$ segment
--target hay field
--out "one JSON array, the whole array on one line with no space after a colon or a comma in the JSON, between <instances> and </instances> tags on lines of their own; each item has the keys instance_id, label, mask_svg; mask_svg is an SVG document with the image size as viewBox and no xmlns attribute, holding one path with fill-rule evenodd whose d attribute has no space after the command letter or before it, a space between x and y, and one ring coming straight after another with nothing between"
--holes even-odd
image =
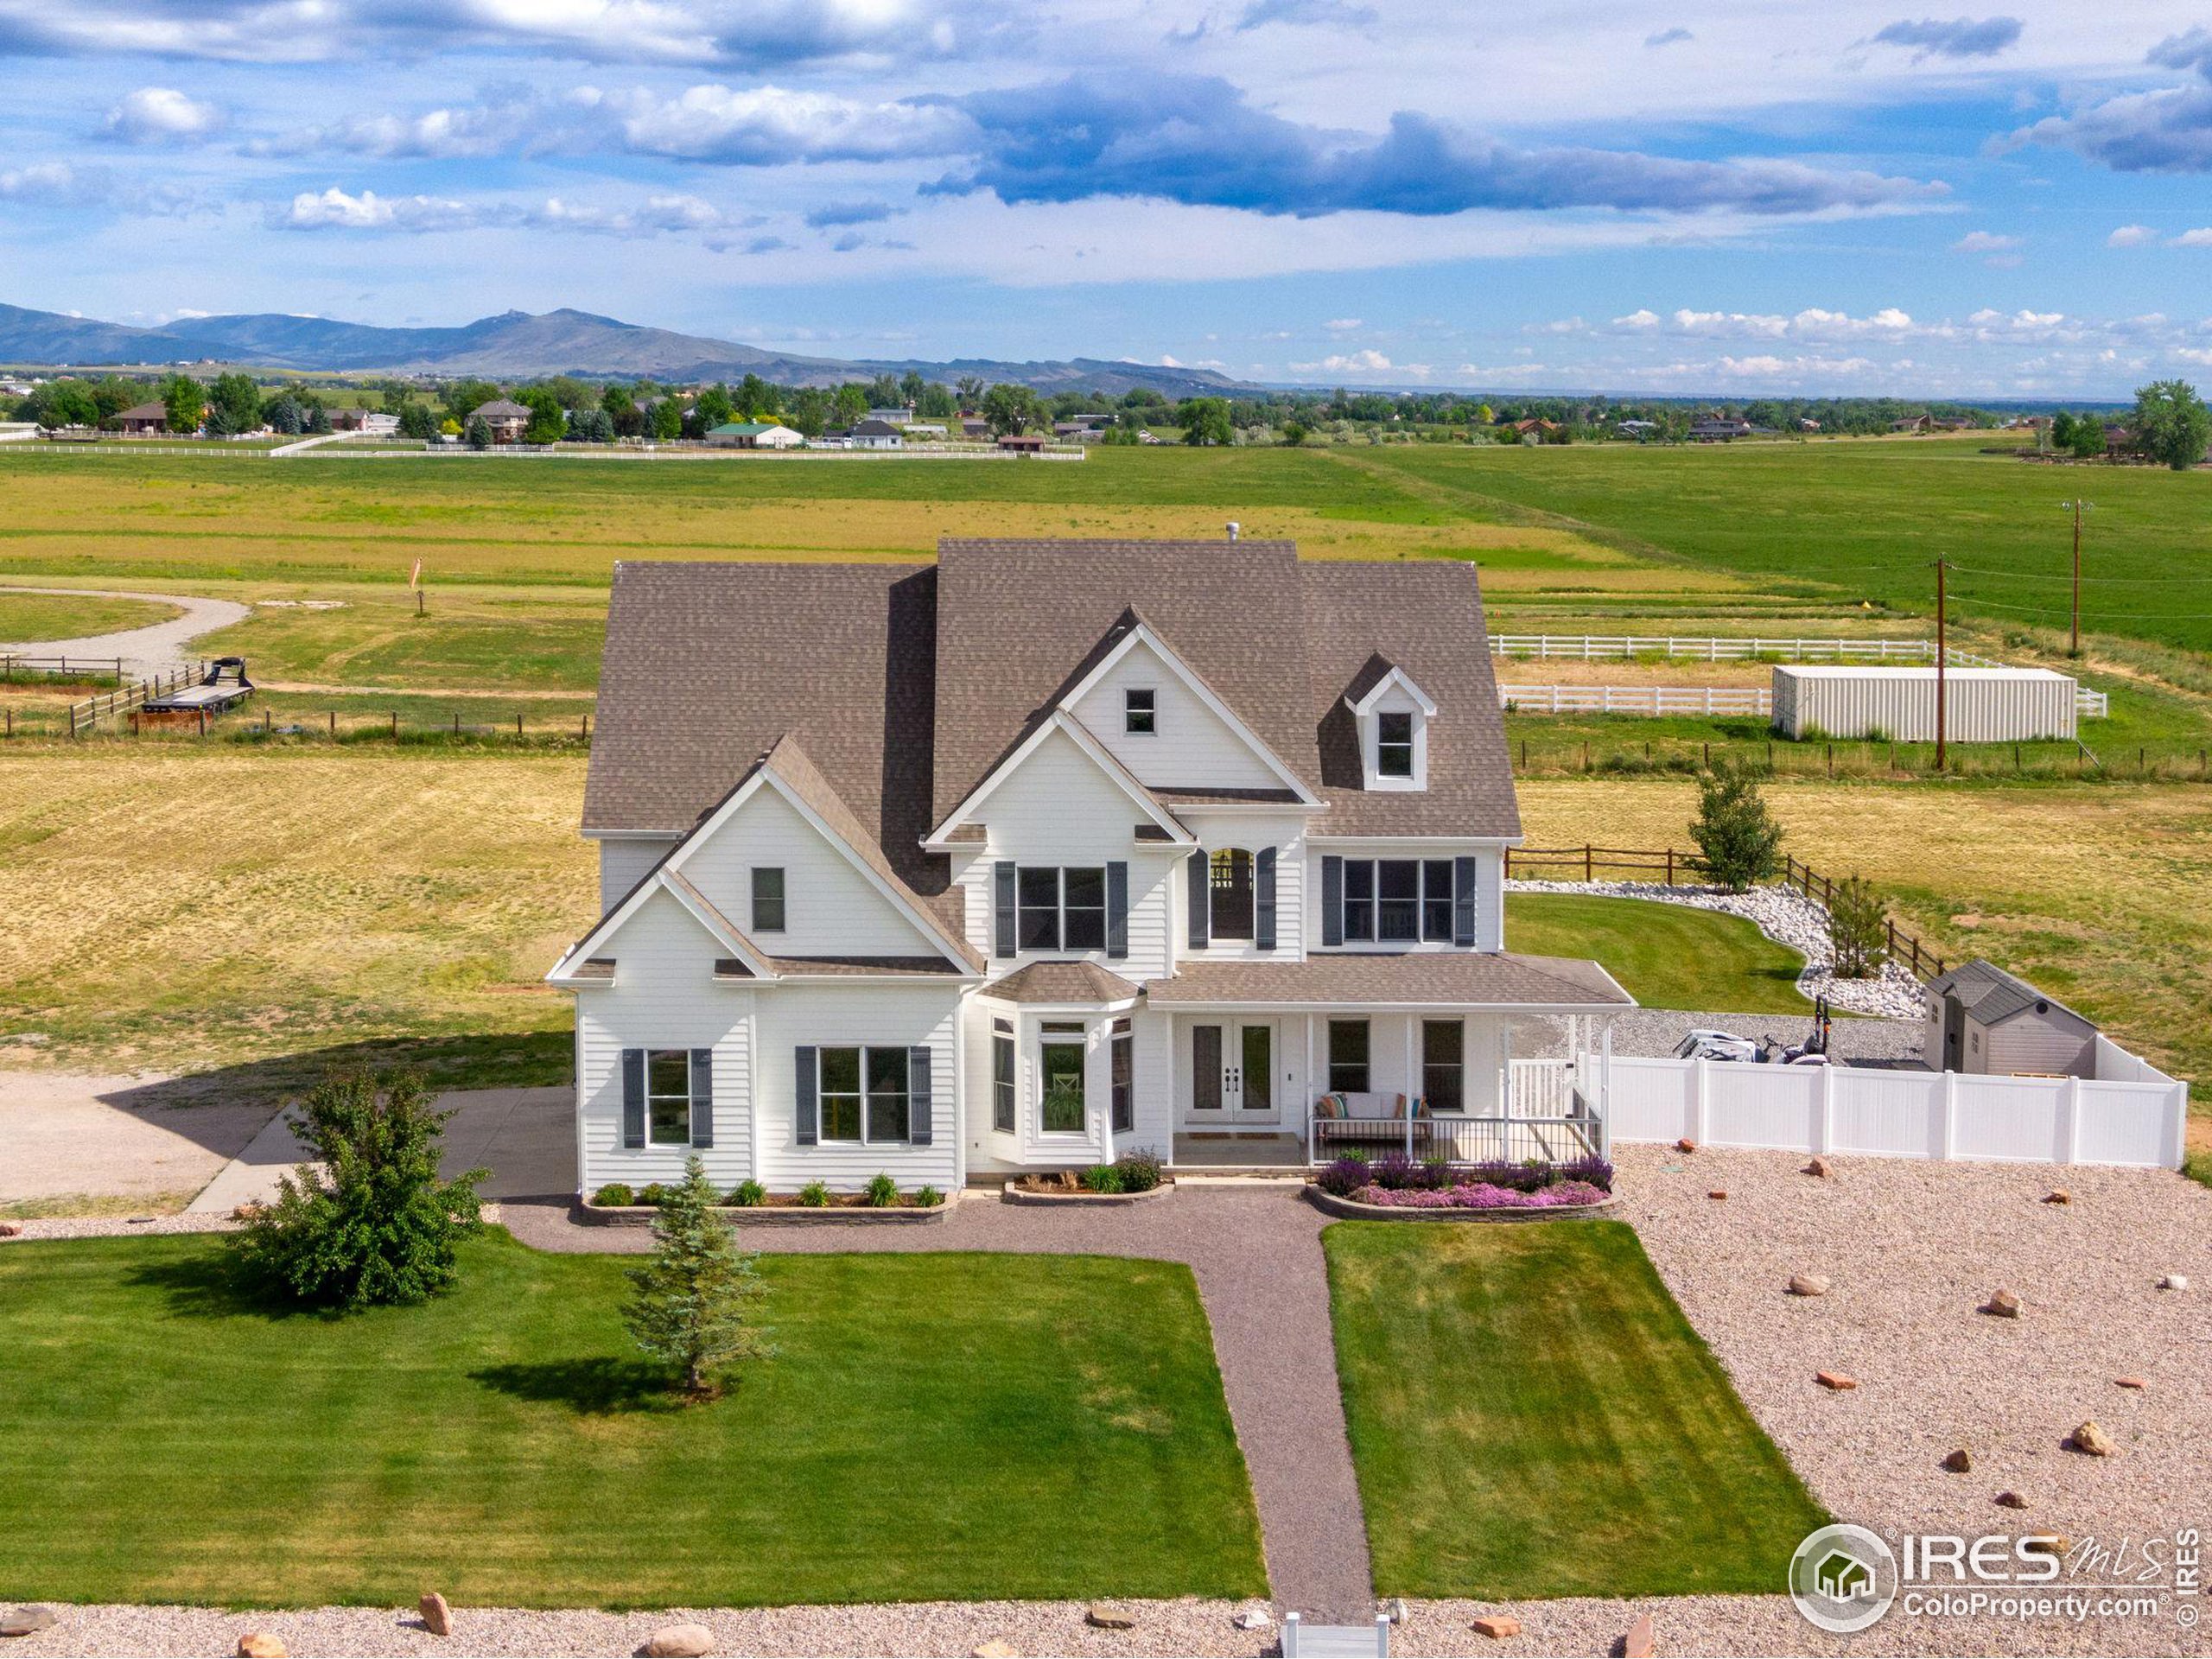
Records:
<instances>
[{"instance_id":1,"label":"hay field","mask_svg":"<svg viewBox=\"0 0 2212 1659\"><path fill-rule=\"evenodd\" d=\"M1785 849L1827 874L1861 874L1881 888L1897 916L1953 959L1983 954L2069 1002L2123 1043L2177 1077L2212 1078L2212 969L2204 945L2212 936L2212 793L2201 789L2114 785L1991 786L1785 783L1770 785L1766 795L1788 830ZM1530 845L1686 846L1696 790L1687 781L1529 781L1517 791Z\"/></svg>"},{"instance_id":2,"label":"hay field","mask_svg":"<svg viewBox=\"0 0 2212 1659\"><path fill-rule=\"evenodd\" d=\"M103 750L0 753L0 1064L174 1070L245 1066L363 1044L413 1045L446 1074L494 1082L565 1077L569 1005L537 979L596 913L595 860L576 834L583 772L582 756L422 752Z\"/></svg>"}]
</instances>

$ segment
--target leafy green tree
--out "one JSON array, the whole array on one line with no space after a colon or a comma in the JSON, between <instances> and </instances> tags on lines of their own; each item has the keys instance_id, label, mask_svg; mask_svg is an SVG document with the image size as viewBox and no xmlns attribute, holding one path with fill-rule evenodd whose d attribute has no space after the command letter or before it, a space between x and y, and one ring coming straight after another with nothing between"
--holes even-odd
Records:
<instances>
[{"instance_id":1,"label":"leafy green tree","mask_svg":"<svg viewBox=\"0 0 2212 1659\"><path fill-rule=\"evenodd\" d=\"M523 389L517 400L531 411L522 435L523 442L534 445L547 445L559 442L567 435L568 422L564 409L553 391L543 385Z\"/></svg>"},{"instance_id":2,"label":"leafy green tree","mask_svg":"<svg viewBox=\"0 0 2212 1659\"><path fill-rule=\"evenodd\" d=\"M205 390L199 382L188 376L177 374L162 385L162 398L165 410L164 426L171 433L188 434L198 431L203 420L206 406Z\"/></svg>"},{"instance_id":3,"label":"leafy green tree","mask_svg":"<svg viewBox=\"0 0 2212 1659\"><path fill-rule=\"evenodd\" d=\"M621 385L610 383L602 390L599 406L608 416L618 436L638 437L644 431L644 419L630 389Z\"/></svg>"},{"instance_id":4,"label":"leafy green tree","mask_svg":"<svg viewBox=\"0 0 2212 1659\"><path fill-rule=\"evenodd\" d=\"M480 379L464 379L444 387L442 399L448 414L455 420L465 423L472 413L483 404L501 398L505 394L500 385Z\"/></svg>"},{"instance_id":5,"label":"leafy green tree","mask_svg":"<svg viewBox=\"0 0 2212 1659\"><path fill-rule=\"evenodd\" d=\"M330 1076L307 1094L299 1109L299 1135L313 1159L280 1179L276 1201L252 1213L237 1246L244 1261L304 1302L352 1309L375 1305L418 1303L448 1288L454 1277L457 1244L480 1226L476 1185L488 1173L480 1169L448 1181L439 1176L441 1129L452 1113L435 1109L427 1082L418 1072L397 1072L377 1077L358 1072Z\"/></svg>"},{"instance_id":6,"label":"leafy green tree","mask_svg":"<svg viewBox=\"0 0 2212 1659\"><path fill-rule=\"evenodd\" d=\"M91 390L80 380L61 379L35 388L18 413L24 418L34 421L47 430L66 427L97 425L102 417Z\"/></svg>"},{"instance_id":7,"label":"leafy green tree","mask_svg":"<svg viewBox=\"0 0 2212 1659\"><path fill-rule=\"evenodd\" d=\"M899 383L901 397L906 404L914 406L918 413L921 401L926 392L929 384L918 370L909 370L901 376Z\"/></svg>"},{"instance_id":8,"label":"leafy green tree","mask_svg":"<svg viewBox=\"0 0 2212 1659\"><path fill-rule=\"evenodd\" d=\"M1184 443L1194 446L1228 445L1235 437L1228 400L1207 396L1187 399L1179 406L1176 418L1184 429Z\"/></svg>"},{"instance_id":9,"label":"leafy green tree","mask_svg":"<svg viewBox=\"0 0 2212 1659\"><path fill-rule=\"evenodd\" d=\"M1020 434L1033 425L1044 423L1046 417L1041 400L1033 388L1014 383L1002 383L992 385L984 395L980 411L995 436Z\"/></svg>"},{"instance_id":10,"label":"leafy green tree","mask_svg":"<svg viewBox=\"0 0 2212 1659\"><path fill-rule=\"evenodd\" d=\"M838 426L848 428L865 418L870 402L867 387L858 383L848 382L837 386L831 397L831 413Z\"/></svg>"},{"instance_id":11,"label":"leafy green tree","mask_svg":"<svg viewBox=\"0 0 2212 1659\"><path fill-rule=\"evenodd\" d=\"M793 429L810 438L819 436L825 429L830 405L829 395L821 388L810 386L798 388L792 395L785 419Z\"/></svg>"},{"instance_id":12,"label":"leafy green tree","mask_svg":"<svg viewBox=\"0 0 2212 1659\"><path fill-rule=\"evenodd\" d=\"M439 423L435 411L427 404L416 402L409 402L403 404L398 412L398 433L404 437L427 442L436 435Z\"/></svg>"},{"instance_id":13,"label":"leafy green tree","mask_svg":"<svg viewBox=\"0 0 2212 1659\"><path fill-rule=\"evenodd\" d=\"M1887 955L1887 918L1881 900L1870 883L1855 875L1836 887L1827 906L1831 952L1837 977L1862 980L1878 975Z\"/></svg>"},{"instance_id":14,"label":"leafy green tree","mask_svg":"<svg viewBox=\"0 0 2212 1659\"><path fill-rule=\"evenodd\" d=\"M2071 450L2076 419L2069 411L2061 410L2052 416L2049 431L2050 444L2055 450Z\"/></svg>"},{"instance_id":15,"label":"leafy green tree","mask_svg":"<svg viewBox=\"0 0 2212 1659\"><path fill-rule=\"evenodd\" d=\"M1749 766L1723 761L1700 776L1700 809L1689 831L1700 853L1696 866L1719 886L1730 892L1740 892L1774 875L1780 868L1780 847L1783 831L1763 798L1755 773Z\"/></svg>"},{"instance_id":16,"label":"leafy green tree","mask_svg":"<svg viewBox=\"0 0 2212 1659\"><path fill-rule=\"evenodd\" d=\"M901 404L903 395L901 383L898 378L887 372L874 377L866 388L868 408L890 408Z\"/></svg>"},{"instance_id":17,"label":"leafy green tree","mask_svg":"<svg viewBox=\"0 0 2212 1659\"><path fill-rule=\"evenodd\" d=\"M916 413L921 418L937 421L945 420L957 412L957 404L951 389L939 383L929 382L925 384L915 399Z\"/></svg>"},{"instance_id":18,"label":"leafy green tree","mask_svg":"<svg viewBox=\"0 0 2212 1659\"><path fill-rule=\"evenodd\" d=\"M2085 460L2094 459L2105 454L2107 447L2104 422L2087 415L2076 418L2074 424L2068 448L2076 458Z\"/></svg>"},{"instance_id":19,"label":"leafy green tree","mask_svg":"<svg viewBox=\"0 0 2212 1659\"><path fill-rule=\"evenodd\" d=\"M960 409L976 410L987 388L987 384L982 377L970 374L959 377L955 383Z\"/></svg>"},{"instance_id":20,"label":"leafy green tree","mask_svg":"<svg viewBox=\"0 0 2212 1659\"><path fill-rule=\"evenodd\" d=\"M702 435L715 428L734 420L736 411L728 390L725 385L718 384L703 389L694 402L691 421L686 424L696 426L693 435Z\"/></svg>"},{"instance_id":21,"label":"leafy green tree","mask_svg":"<svg viewBox=\"0 0 2212 1659\"><path fill-rule=\"evenodd\" d=\"M654 1219L654 1249L648 1262L627 1273L633 1292L623 1312L625 1325L643 1352L679 1374L684 1391L695 1399L715 1393L714 1376L741 1362L763 1360L774 1355L769 1331L756 1322L756 1309L767 1293L752 1254L740 1249L733 1229L714 1211L717 1193L696 1153L687 1160L684 1180L666 1192Z\"/></svg>"},{"instance_id":22,"label":"leafy green tree","mask_svg":"<svg viewBox=\"0 0 2212 1659\"><path fill-rule=\"evenodd\" d=\"M1282 425L1281 435L1283 442L1292 447L1301 446L1309 434L1307 427L1299 421L1292 420Z\"/></svg>"},{"instance_id":23,"label":"leafy green tree","mask_svg":"<svg viewBox=\"0 0 2212 1659\"><path fill-rule=\"evenodd\" d=\"M2137 390L2135 409L2129 423L2139 447L2152 458L2178 472L2203 462L2209 444L2212 444L2212 416L2192 385L2177 378L2151 383Z\"/></svg>"},{"instance_id":24,"label":"leafy green tree","mask_svg":"<svg viewBox=\"0 0 2212 1659\"><path fill-rule=\"evenodd\" d=\"M212 412L219 416L226 432L238 433L253 430L261 423L261 392L252 378L239 372L229 372L218 376L208 389L208 403Z\"/></svg>"}]
</instances>

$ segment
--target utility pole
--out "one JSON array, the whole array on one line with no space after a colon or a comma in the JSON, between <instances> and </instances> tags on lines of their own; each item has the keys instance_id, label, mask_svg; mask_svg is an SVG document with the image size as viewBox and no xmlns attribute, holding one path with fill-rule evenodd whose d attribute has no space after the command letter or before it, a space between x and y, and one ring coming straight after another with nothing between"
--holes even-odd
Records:
<instances>
[{"instance_id":1,"label":"utility pole","mask_svg":"<svg viewBox=\"0 0 2212 1659\"><path fill-rule=\"evenodd\" d=\"M2069 656L2077 658L2081 655L2080 630L2081 543L2083 512L2093 509L2094 504L2078 499L2061 503L2062 507L2071 510L2073 517L2072 604Z\"/></svg>"},{"instance_id":2,"label":"utility pole","mask_svg":"<svg viewBox=\"0 0 2212 1659\"><path fill-rule=\"evenodd\" d=\"M1945 773L1947 759L1947 673L1948 666L1946 575L1950 563L1947 559L1939 557L1936 563L1938 612L1936 715L1936 764L1939 775Z\"/></svg>"}]
</instances>

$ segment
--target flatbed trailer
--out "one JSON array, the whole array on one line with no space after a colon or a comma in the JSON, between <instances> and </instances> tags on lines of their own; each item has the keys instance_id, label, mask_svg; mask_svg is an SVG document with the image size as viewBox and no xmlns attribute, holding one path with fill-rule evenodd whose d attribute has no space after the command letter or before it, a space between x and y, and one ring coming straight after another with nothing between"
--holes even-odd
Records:
<instances>
[{"instance_id":1,"label":"flatbed trailer","mask_svg":"<svg viewBox=\"0 0 2212 1659\"><path fill-rule=\"evenodd\" d=\"M214 660L198 683L177 688L142 705L142 712L218 715L227 711L246 700L255 689L246 676L244 658L226 658Z\"/></svg>"}]
</instances>

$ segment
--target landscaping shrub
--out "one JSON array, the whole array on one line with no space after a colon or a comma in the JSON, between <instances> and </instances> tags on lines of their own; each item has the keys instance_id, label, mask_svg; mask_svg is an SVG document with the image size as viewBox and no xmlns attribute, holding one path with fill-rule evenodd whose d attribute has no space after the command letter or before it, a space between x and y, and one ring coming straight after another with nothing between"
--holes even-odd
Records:
<instances>
[{"instance_id":1,"label":"landscaping shrub","mask_svg":"<svg viewBox=\"0 0 2212 1659\"><path fill-rule=\"evenodd\" d=\"M1117 1160L1116 1167L1119 1171L1122 1192L1142 1192L1156 1189L1165 1178L1160 1154L1149 1148L1138 1148L1123 1153Z\"/></svg>"},{"instance_id":2,"label":"landscaping shrub","mask_svg":"<svg viewBox=\"0 0 2212 1659\"><path fill-rule=\"evenodd\" d=\"M865 1192L867 1203L871 1207L883 1208L895 1206L898 1198L898 1192L895 1181L887 1173L880 1173L869 1179Z\"/></svg>"},{"instance_id":3,"label":"landscaping shrub","mask_svg":"<svg viewBox=\"0 0 2212 1659\"><path fill-rule=\"evenodd\" d=\"M1119 1168L1114 1163L1089 1166L1082 1175L1083 1185L1092 1192L1105 1194L1119 1194L1125 1189Z\"/></svg>"},{"instance_id":4,"label":"landscaping shrub","mask_svg":"<svg viewBox=\"0 0 2212 1659\"><path fill-rule=\"evenodd\" d=\"M764 1204L767 1196L765 1187L757 1180L749 1179L741 1182L728 1193L727 1203L736 1207L756 1207Z\"/></svg>"},{"instance_id":5,"label":"landscaping shrub","mask_svg":"<svg viewBox=\"0 0 2212 1659\"><path fill-rule=\"evenodd\" d=\"M1887 956L1886 919L1882 902L1872 885L1855 875L1836 887L1827 904L1828 925L1834 973L1838 978L1862 979L1878 976Z\"/></svg>"},{"instance_id":6,"label":"landscaping shrub","mask_svg":"<svg viewBox=\"0 0 2212 1659\"><path fill-rule=\"evenodd\" d=\"M626 1207L634 1205L635 1194L628 1183L611 1182L604 1185L594 1193L593 1202L597 1205L604 1207Z\"/></svg>"},{"instance_id":7,"label":"landscaping shrub","mask_svg":"<svg viewBox=\"0 0 2212 1659\"><path fill-rule=\"evenodd\" d=\"M1338 1158L1324 1168L1317 1179L1318 1185L1333 1196L1348 1197L1354 1192L1370 1185L1374 1179L1370 1166L1364 1160L1355 1157Z\"/></svg>"},{"instance_id":8,"label":"landscaping shrub","mask_svg":"<svg viewBox=\"0 0 2212 1659\"><path fill-rule=\"evenodd\" d=\"M808 1183L801 1188L798 1196L799 1204L805 1207L828 1207L831 1201L828 1188L823 1181L817 1179Z\"/></svg>"},{"instance_id":9,"label":"landscaping shrub","mask_svg":"<svg viewBox=\"0 0 2212 1659\"><path fill-rule=\"evenodd\" d=\"M306 1162L280 1181L276 1202L258 1210L238 1236L238 1249L248 1267L265 1274L302 1301L352 1309L373 1305L418 1303L451 1286L458 1243L480 1226L477 1185L489 1172L477 1168L449 1182L439 1177L441 1128L453 1114L435 1109L428 1084L418 1072L353 1073L328 1076L301 1102L299 1133L311 1160L325 1166L320 1173Z\"/></svg>"},{"instance_id":10,"label":"landscaping shrub","mask_svg":"<svg viewBox=\"0 0 2212 1659\"><path fill-rule=\"evenodd\" d=\"M944 1201L944 1194L932 1185L925 1184L916 1192L915 1198L918 1206L925 1208L939 1207Z\"/></svg>"},{"instance_id":11,"label":"landscaping shrub","mask_svg":"<svg viewBox=\"0 0 2212 1659\"><path fill-rule=\"evenodd\" d=\"M1699 812L1689 830L1701 854L1696 867L1726 891L1740 892L1774 875L1781 868L1780 846L1783 830L1767 808L1751 766L1723 761L1700 776Z\"/></svg>"},{"instance_id":12,"label":"landscaping shrub","mask_svg":"<svg viewBox=\"0 0 2212 1659\"><path fill-rule=\"evenodd\" d=\"M639 1206L657 1207L666 1202L672 1189L662 1183L655 1182L647 1185L637 1192L634 1201Z\"/></svg>"},{"instance_id":13,"label":"landscaping shrub","mask_svg":"<svg viewBox=\"0 0 2212 1659\"><path fill-rule=\"evenodd\" d=\"M680 1373L685 1392L696 1398L710 1393L712 1374L743 1360L765 1358L772 1353L766 1330L753 1322L753 1308L767 1294L752 1254L740 1250L731 1227L714 1213L715 1193L696 1153L688 1160L684 1181L669 1190L653 1224L654 1250L648 1262L626 1273L633 1291L622 1313L626 1328L643 1351Z\"/></svg>"}]
</instances>

